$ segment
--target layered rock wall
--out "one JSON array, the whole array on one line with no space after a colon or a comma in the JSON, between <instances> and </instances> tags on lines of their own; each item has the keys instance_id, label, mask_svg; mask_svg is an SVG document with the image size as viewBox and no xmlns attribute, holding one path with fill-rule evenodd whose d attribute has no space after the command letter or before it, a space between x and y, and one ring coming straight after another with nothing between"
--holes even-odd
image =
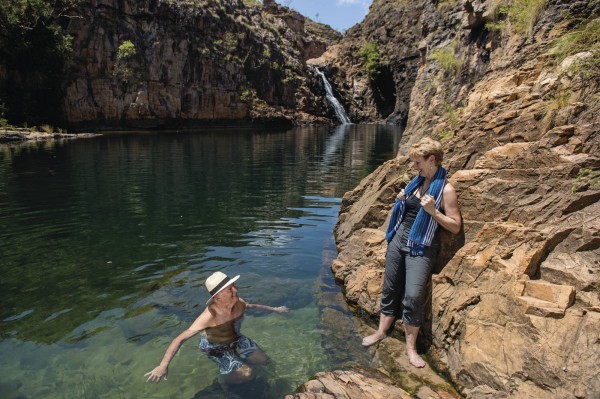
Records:
<instances>
[{"instance_id":1,"label":"layered rock wall","mask_svg":"<svg viewBox=\"0 0 600 399\"><path fill-rule=\"evenodd\" d=\"M320 55L327 46L339 38L339 34L329 28L307 20L298 13L273 3L263 6L247 5L241 0L209 0L198 2L177 0L120 1L112 0L94 0L83 2L78 15L70 19L69 32L74 38L74 53L67 67L63 118L71 125L114 126L159 126L200 122L265 120L311 122L329 122L319 102L320 87L317 79L312 79L304 61ZM133 46L133 53L118 50L128 44Z\"/></svg>"},{"instance_id":2,"label":"layered rock wall","mask_svg":"<svg viewBox=\"0 0 600 399\"><path fill-rule=\"evenodd\" d=\"M580 74L569 65L591 56L580 52L560 61L549 54L557 40L599 17L598 3L579 1L547 1L530 32L519 33L509 22L502 32L487 29L484 23L493 21L495 1L464 1L423 4L416 28L424 62L418 67L411 89L408 119L398 157L382 166L355 189L344 196L336 233L339 255L332 265L336 278L343 283L348 300L376 320L378 314L385 255L384 230L395 193L413 176L406 155L409 145L426 135L443 141L447 152L444 164L451 172L450 180L457 190L465 227L457 241L465 244L447 248L441 258L450 259L441 273L433 278L431 313L432 353L467 398L597 398L600 393L600 201L600 106L598 74ZM444 52L459 62L457 67L438 56ZM394 2L400 11L403 2Z\"/></svg>"}]
</instances>

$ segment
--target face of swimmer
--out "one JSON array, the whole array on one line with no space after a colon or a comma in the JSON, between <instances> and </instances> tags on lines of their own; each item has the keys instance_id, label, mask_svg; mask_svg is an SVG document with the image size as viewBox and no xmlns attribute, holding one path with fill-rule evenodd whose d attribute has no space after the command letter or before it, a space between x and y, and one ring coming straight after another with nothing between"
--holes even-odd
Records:
<instances>
[{"instance_id":1,"label":"face of swimmer","mask_svg":"<svg viewBox=\"0 0 600 399\"><path fill-rule=\"evenodd\" d=\"M216 295L215 298L222 302L234 302L238 300L238 290L235 284L231 284L228 286Z\"/></svg>"}]
</instances>

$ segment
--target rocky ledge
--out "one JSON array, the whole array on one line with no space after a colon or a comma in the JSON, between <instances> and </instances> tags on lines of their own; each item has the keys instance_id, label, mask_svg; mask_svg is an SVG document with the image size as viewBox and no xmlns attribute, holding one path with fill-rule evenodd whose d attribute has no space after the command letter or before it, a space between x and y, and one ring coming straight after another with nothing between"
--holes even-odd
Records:
<instances>
[{"instance_id":1,"label":"rocky ledge","mask_svg":"<svg viewBox=\"0 0 600 399\"><path fill-rule=\"evenodd\" d=\"M99 136L99 134L91 133L79 133L75 134L71 133L59 133L55 132L47 133L24 128L4 128L0 130L0 143L23 142L40 141L60 139L64 139L87 138Z\"/></svg>"},{"instance_id":2,"label":"rocky ledge","mask_svg":"<svg viewBox=\"0 0 600 399\"><path fill-rule=\"evenodd\" d=\"M429 387L422 387L413 395L396 385L395 381L378 371L371 369L357 369L353 370L324 372L316 374L314 379L302 385L295 394L285 396L285 399L354 399L358 398L373 399L393 398L398 399L453 399L457 397L443 392L439 393Z\"/></svg>"}]
</instances>

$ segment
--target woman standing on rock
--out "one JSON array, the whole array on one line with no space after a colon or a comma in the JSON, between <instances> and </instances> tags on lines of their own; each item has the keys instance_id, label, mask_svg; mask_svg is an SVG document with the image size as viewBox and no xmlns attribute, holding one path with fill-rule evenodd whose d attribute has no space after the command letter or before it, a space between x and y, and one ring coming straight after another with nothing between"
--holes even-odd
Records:
<instances>
[{"instance_id":1,"label":"woman standing on rock","mask_svg":"<svg viewBox=\"0 0 600 399\"><path fill-rule=\"evenodd\" d=\"M414 367L425 367L425 362L416 351L416 340L422 321L426 296L426 289L432 267L439 249L439 238L434 235L439 225L456 235L460 230L462 222L455 189L446 179L448 173L441 165L444 154L441 143L426 137L411 147L409 154L413 167L419 174L398 194L386 234L388 245L386 256L386 263L381 301L381 311L378 331L362 340L363 346L371 346L384 338L396 319L401 316L405 329L407 354L410 362Z\"/></svg>"}]
</instances>

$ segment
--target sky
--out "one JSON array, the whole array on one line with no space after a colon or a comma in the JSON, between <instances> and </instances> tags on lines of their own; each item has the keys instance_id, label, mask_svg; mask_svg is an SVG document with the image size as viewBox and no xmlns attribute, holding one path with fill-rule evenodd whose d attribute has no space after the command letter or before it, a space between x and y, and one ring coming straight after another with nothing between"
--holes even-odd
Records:
<instances>
[{"instance_id":1,"label":"sky","mask_svg":"<svg viewBox=\"0 0 600 399\"><path fill-rule=\"evenodd\" d=\"M373 0L276 0L276 2L294 9L310 19L329 25L333 28L341 32L346 30L355 24L362 21L366 15Z\"/></svg>"}]
</instances>

